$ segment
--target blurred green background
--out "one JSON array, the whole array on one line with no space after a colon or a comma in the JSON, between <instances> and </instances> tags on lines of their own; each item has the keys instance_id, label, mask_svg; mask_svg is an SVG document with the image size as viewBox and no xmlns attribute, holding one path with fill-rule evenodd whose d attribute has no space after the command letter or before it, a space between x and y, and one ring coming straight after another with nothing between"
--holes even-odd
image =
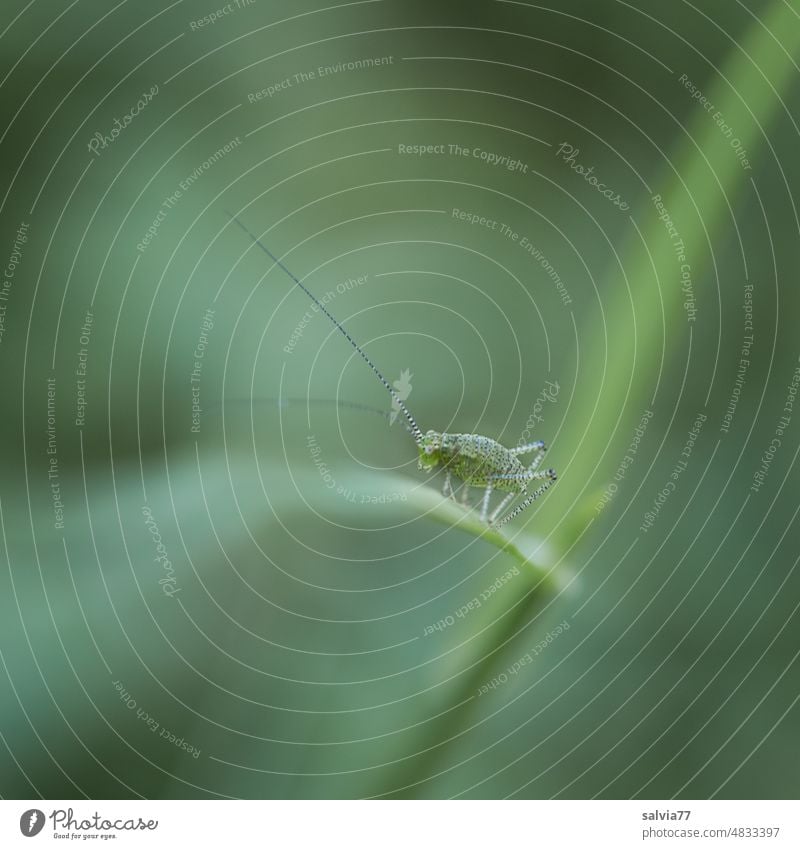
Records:
<instances>
[{"instance_id":1,"label":"blurred green background","mask_svg":"<svg viewBox=\"0 0 800 849\"><path fill-rule=\"evenodd\" d=\"M7 0L0 28L2 131L0 234L3 385L0 578L0 792L5 797L632 797L796 797L800 793L797 532L800 405L793 404L798 380L798 150L800 6L795 0L658 4L568 0L556 4L374 0L326 5L316 2L51 3ZM410 373L408 405L423 428L485 434L516 446L527 428L548 442L559 484L507 528L539 546L526 569L473 533L433 521L419 505L420 485L441 486L415 469L414 445L399 425L342 404L302 404L302 398L337 400L390 410L389 395L338 333L227 217L237 213L340 318L392 382Z\"/></svg>"}]
</instances>

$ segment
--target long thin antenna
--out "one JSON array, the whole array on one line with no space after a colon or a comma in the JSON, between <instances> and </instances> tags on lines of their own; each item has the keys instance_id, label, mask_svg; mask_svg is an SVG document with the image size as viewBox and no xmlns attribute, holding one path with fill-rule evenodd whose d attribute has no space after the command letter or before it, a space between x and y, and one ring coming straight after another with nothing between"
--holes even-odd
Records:
<instances>
[{"instance_id":1,"label":"long thin antenna","mask_svg":"<svg viewBox=\"0 0 800 849\"><path fill-rule=\"evenodd\" d=\"M224 403L220 401L210 403L204 406L204 410L211 412L222 409L222 407L267 405L282 409L289 406L320 405L335 406L339 408L371 413L390 421L392 415L389 411L353 402L337 399L290 397L237 398L226 398ZM411 429L408 423L401 421L402 427L410 433Z\"/></svg>"},{"instance_id":2,"label":"long thin antenna","mask_svg":"<svg viewBox=\"0 0 800 849\"><path fill-rule=\"evenodd\" d=\"M388 382L362 349L353 339L340 323L326 308L321 302L258 238L234 215L228 212L229 217L248 235L255 244L297 284L331 321L361 356L389 392L392 398L404 415L409 423L412 435L416 443L420 444L422 437L422 432L403 402Z\"/></svg>"}]
</instances>

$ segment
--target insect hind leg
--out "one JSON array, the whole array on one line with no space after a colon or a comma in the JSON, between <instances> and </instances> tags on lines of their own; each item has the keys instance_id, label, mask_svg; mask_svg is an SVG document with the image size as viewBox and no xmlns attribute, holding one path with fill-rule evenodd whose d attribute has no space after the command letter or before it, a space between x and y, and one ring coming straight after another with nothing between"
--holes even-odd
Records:
<instances>
[{"instance_id":1,"label":"insect hind leg","mask_svg":"<svg viewBox=\"0 0 800 849\"><path fill-rule=\"evenodd\" d=\"M535 451L539 454L543 454L546 450L546 444L542 441L536 441L512 449L508 449L510 453L516 456L527 454Z\"/></svg>"},{"instance_id":2,"label":"insect hind leg","mask_svg":"<svg viewBox=\"0 0 800 849\"><path fill-rule=\"evenodd\" d=\"M490 476L492 480L509 480L525 482L542 479L548 479L552 481L556 480L556 472L553 468L537 471L533 467L529 467L522 472L506 474L499 474Z\"/></svg>"},{"instance_id":3,"label":"insect hind leg","mask_svg":"<svg viewBox=\"0 0 800 849\"><path fill-rule=\"evenodd\" d=\"M493 525L498 517L508 505L517 493L511 492L506 495L505 497L497 507L491 514L489 518L489 524Z\"/></svg>"},{"instance_id":4,"label":"insect hind leg","mask_svg":"<svg viewBox=\"0 0 800 849\"><path fill-rule=\"evenodd\" d=\"M497 523L497 527L500 527L520 514L547 490L553 483L556 478L552 478L547 481L530 495L512 511Z\"/></svg>"}]
</instances>

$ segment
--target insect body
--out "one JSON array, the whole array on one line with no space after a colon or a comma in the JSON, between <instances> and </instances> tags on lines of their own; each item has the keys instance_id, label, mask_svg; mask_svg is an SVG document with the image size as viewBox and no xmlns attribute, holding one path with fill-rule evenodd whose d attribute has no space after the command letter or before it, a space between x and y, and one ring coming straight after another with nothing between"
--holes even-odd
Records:
<instances>
[{"instance_id":1,"label":"insect body","mask_svg":"<svg viewBox=\"0 0 800 849\"><path fill-rule=\"evenodd\" d=\"M429 430L423 437L419 446L418 468L430 471L441 463L445 471L444 495L453 495L452 475L464 482L463 494L465 499L470 486L485 488L481 511L481 520L487 521L489 503L493 490L508 493L488 518L489 524L494 524L504 509L516 495L526 495L528 484L541 479L545 481L511 513L498 523L503 524L516 516L545 491L557 477L554 469L538 470L546 449L545 444L539 441L511 449L488 437L472 434L447 434ZM518 458L531 452L535 455L529 466L525 466Z\"/></svg>"},{"instance_id":2,"label":"insect body","mask_svg":"<svg viewBox=\"0 0 800 849\"><path fill-rule=\"evenodd\" d=\"M444 495L454 497L452 478L456 477L463 482L462 500L465 504L471 487L485 488L481 508L481 520L491 524L502 525L514 518L549 488L557 478L554 469L538 470L546 450L544 442L539 441L509 449L489 437L473 434L449 434L429 430L423 434L401 397L392 387L362 349L316 296L235 216L227 213L262 251L292 279L332 322L364 360L391 395L394 410L402 412L407 422L406 426L417 444L419 452L418 467L429 472L441 464L445 472ZM489 516L490 498L494 490L507 494ZM512 511L498 520L502 512L515 496L525 496L523 501ZM533 459L527 467L519 458L533 453ZM539 481L543 482L528 495L528 485Z\"/></svg>"}]
</instances>

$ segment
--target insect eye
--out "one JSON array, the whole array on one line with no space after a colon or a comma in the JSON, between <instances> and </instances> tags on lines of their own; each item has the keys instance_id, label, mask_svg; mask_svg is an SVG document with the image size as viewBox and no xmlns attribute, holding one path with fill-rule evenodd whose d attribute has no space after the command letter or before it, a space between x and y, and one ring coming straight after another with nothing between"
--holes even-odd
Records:
<instances>
[{"instance_id":1,"label":"insect eye","mask_svg":"<svg viewBox=\"0 0 800 849\"><path fill-rule=\"evenodd\" d=\"M433 446L428 445L430 446L426 446L425 451L425 453L429 455L433 453L434 449Z\"/></svg>"}]
</instances>

